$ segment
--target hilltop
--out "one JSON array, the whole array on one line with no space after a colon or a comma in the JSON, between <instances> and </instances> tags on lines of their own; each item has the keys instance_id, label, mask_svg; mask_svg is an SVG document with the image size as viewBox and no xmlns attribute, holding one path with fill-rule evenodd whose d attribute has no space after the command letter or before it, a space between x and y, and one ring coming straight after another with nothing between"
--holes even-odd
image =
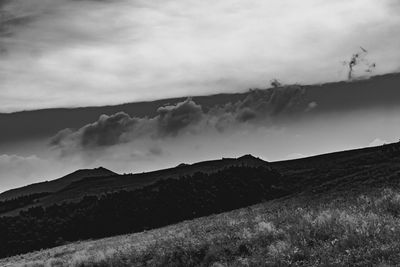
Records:
<instances>
[{"instance_id":1,"label":"hilltop","mask_svg":"<svg viewBox=\"0 0 400 267\"><path fill-rule=\"evenodd\" d=\"M52 193L56 192L60 190L66 186L72 183L80 180L84 178L95 177L102 177L106 176L117 175L117 174L109 170L102 167L92 169L83 169L75 171L71 173L60 178L49 181L41 182L10 190L4 192L0 194L0 201L8 200L19 197L33 194L44 193Z\"/></svg>"},{"instance_id":2,"label":"hilltop","mask_svg":"<svg viewBox=\"0 0 400 267\"><path fill-rule=\"evenodd\" d=\"M193 174L197 172L208 173L212 173L233 166L251 166L249 167L267 166L269 163L260 159L250 155L246 155L238 158L226 158L218 160L213 160L189 164L181 164L176 167L145 173L129 174L121 175L106 169L102 167L93 169L78 170L61 178L50 181L34 184L10 190L0 194L0 214L4 216L16 215L21 211L32 207L47 206L54 204L65 202L78 201L87 196L100 196L109 193L116 192L121 190L132 191L154 183L163 179L176 178ZM1 207L6 204L1 202L13 200L16 204L14 209L8 208L6 213L2 211Z\"/></svg>"}]
</instances>

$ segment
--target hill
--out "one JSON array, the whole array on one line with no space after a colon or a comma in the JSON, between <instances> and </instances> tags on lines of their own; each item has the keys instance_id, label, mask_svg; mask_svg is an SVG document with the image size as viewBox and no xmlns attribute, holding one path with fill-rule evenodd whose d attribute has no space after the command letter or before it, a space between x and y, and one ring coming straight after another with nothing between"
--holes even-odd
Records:
<instances>
[{"instance_id":1,"label":"hill","mask_svg":"<svg viewBox=\"0 0 400 267\"><path fill-rule=\"evenodd\" d=\"M192 175L197 172L208 173L212 173L233 166L249 166L251 167L268 166L268 162L262 160L249 155L238 158L226 158L219 160L213 160L201 162L193 164L181 164L177 167L145 173L131 174L120 175L101 167L93 170L79 170L63 177L52 181L29 185L24 187L11 190L0 194L0 215L15 216L21 211L32 207L47 206L58 203L75 201L79 201L85 196L96 195L98 196L122 190L130 191L138 189L156 182L162 179L176 178L188 175ZM16 209L8 209L2 212L1 206L13 206L8 203L1 203L9 199L21 198L14 200Z\"/></svg>"},{"instance_id":2,"label":"hill","mask_svg":"<svg viewBox=\"0 0 400 267\"><path fill-rule=\"evenodd\" d=\"M18 216L0 218L0 245L3 256L49 247L76 240L109 236L152 229L199 217L231 210L267 201L262 209L249 216L253 218L247 224L245 219L233 212L239 219L226 229L226 224L213 219L204 224L211 229L204 232L200 223L187 223L192 232L183 235L188 240L199 238L203 236L209 238L186 247L187 243L176 245L174 240L156 242L152 246L143 250L132 252L125 257L123 253L111 258L103 258L95 260L104 261L120 260L130 257L131 265L133 260L142 261L154 260L162 262L157 266L167 266L170 260L189 260L180 258L189 255L197 263L204 261L204 256L216 249L212 244L222 242L222 247L234 245L216 253L224 261L237 260L236 254L244 256L257 252L258 257L265 257L260 249L292 249L283 257L294 257L293 250L301 251L306 259L317 260L319 253L323 253L325 245L336 240L346 232L356 239L348 242L359 242L363 244L345 243L329 253L346 253L352 249L356 249L358 260L367 252L358 251L365 248L377 250L377 244L383 244L381 240L373 239L376 244L365 244L368 236L360 235L358 227L369 227L376 230L376 223L390 227L397 223L397 196L400 174L400 147L397 143L378 147L340 152L296 160L271 163L264 166L233 166L209 173L198 172L175 179L163 179L134 191L120 191L100 196L86 197L79 202L35 208L22 212ZM263 233L258 233L253 221L260 217L268 221L259 227L279 233L274 239L263 241ZM314 230L315 221L326 219L328 224ZM304 222L303 216L310 218L304 228L295 228ZM250 241L239 238L237 234L249 235ZM400 239L384 240L391 246ZM186 230L177 225L176 235ZM370 211L375 213L375 220L369 221ZM359 204L364 199L364 195L370 200ZM241 159L255 159L247 156ZM144 234L148 240L152 236ZM181 266L173 263L168 266ZM196 246L203 243L204 248ZM364 220L368 226L362 226ZM331 234L337 238L331 240ZM347 227L355 227L350 231ZM350 261L354 258L345 258ZM287 242L299 242L294 244Z\"/></svg>"},{"instance_id":3,"label":"hill","mask_svg":"<svg viewBox=\"0 0 400 267\"><path fill-rule=\"evenodd\" d=\"M100 195L123 190L132 191L154 183L159 180L163 179L176 178L189 175L193 175L197 172L208 173L212 173L233 166L248 166L253 167L264 166L268 166L268 162L262 160L249 155L238 158L226 158L219 160L213 160L191 164L181 164L176 167L167 169L144 173L118 175L99 177L92 177L83 179L70 184L58 192L43 199L43 203L49 204L58 203L68 200L69 201L75 201L80 199L86 195Z\"/></svg>"},{"instance_id":4,"label":"hill","mask_svg":"<svg viewBox=\"0 0 400 267\"><path fill-rule=\"evenodd\" d=\"M270 166L282 174L286 179L284 183L288 186L288 190L298 192L315 194L325 192L329 190L339 192L350 189L355 190L378 186L392 182L396 183L400 172L400 142L389 144L376 147L372 147L332 153L288 161L272 162Z\"/></svg>"},{"instance_id":5,"label":"hill","mask_svg":"<svg viewBox=\"0 0 400 267\"><path fill-rule=\"evenodd\" d=\"M177 179L172 178L158 181L143 188L132 191L120 191L100 196L85 196L81 201L50 205L44 208L40 206L34 207L26 211L21 211L18 216L4 216L0 218L0 257L33 250L54 246L66 241L74 241L83 239L103 237L155 228L185 220L233 209L257 203L264 200L273 199L288 193L280 185L280 174L267 167L232 166L215 172L209 173L196 172L192 175L182 176Z\"/></svg>"},{"instance_id":6,"label":"hill","mask_svg":"<svg viewBox=\"0 0 400 267\"><path fill-rule=\"evenodd\" d=\"M390 182L384 177L377 178L375 186L366 188L360 180L357 187L345 187L340 191L324 192L324 194L296 194L272 200L245 208L191 220L149 231L81 242L75 242L50 249L0 260L0 265L9 266L174 266L304 266L397 266L400 261L400 180L398 175Z\"/></svg>"},{"instance_id":7,"label":"hill","mask_svg":"<svg viewBox=\"0 0 400 267\"><path fill-rule=\"evenodd\" d=\"M84 178L93 177L101 177L113 175L117 174L102 167L93 169L86 169L78 170L72 173L60 178L50 181L41 182L10 190L7 191L0 194L0 201L8 200L19 197L29 195L41 193L53 193L58 191L63 188L72 183L80 180Z\"/></svg>"}]
</instances>

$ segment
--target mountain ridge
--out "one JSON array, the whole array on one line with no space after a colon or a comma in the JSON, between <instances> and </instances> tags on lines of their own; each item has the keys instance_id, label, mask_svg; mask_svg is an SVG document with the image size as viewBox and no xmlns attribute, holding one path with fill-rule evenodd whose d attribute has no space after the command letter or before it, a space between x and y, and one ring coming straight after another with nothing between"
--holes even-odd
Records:
<instances>
[{"instance_id":1,"label":"mountain ridge","mask_svg":"<svg viewBox=\"0 0 400 267\"><path fill-rule=\"evenodd\" d=\"M92 169L84 169L75 171L60 178L45 182L41 182L10 190L0 194L0 201L4 201L19 197L42 193L48 193L35 200L30 204L12 211L0 215L1 216L5 215L10 216L16 215L21 211L36 206L48 206L57 203L77 201L88 195L101 195L122 190L132 191L147 186L160 180L173 178L174 179L184 176L191 175L197 172L206 173L212 173L233 166L241 166L256 167L261 166L269 168L269 163L259 158L249 155L245 155L238 158L224 158L216 160L209 160L191 164L179 165L175 167L147 172L121 175L111 171L103 167Z\"/></svg>"},{"instance_id":2,"label":"mountain ridge","mask_svg":"<svg viewBox=\"0 0 400 267\"><path fill-rule=\"evenodd\" d=\"M65 176L48 181L45 181L31 184L21 187L8 190L0 193L0 201L7 200L25 195L41 193L45 192L50 193L58 191L69 183L82 179L86 177L98 177L110 175L115 175L116 173L109 170L103 167L97 167L99 168L87 169L80 169L66 175Z\"/></svg>"}]
</instances>

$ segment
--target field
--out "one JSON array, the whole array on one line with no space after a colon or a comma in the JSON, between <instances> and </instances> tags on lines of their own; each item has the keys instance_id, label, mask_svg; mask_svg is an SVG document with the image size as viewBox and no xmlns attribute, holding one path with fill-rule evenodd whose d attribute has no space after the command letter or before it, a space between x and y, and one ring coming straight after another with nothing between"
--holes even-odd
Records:
<instances>
[{"instance_id":1,"label":"field","mask_svg":"<svg viewBox=\"0 0 400 267\"><path fill-rule=\"evenodd\" d=\"M162 228L129 235L118 236L104 239L73 243L50 249L0 260L0 266L372 266L396 266L400 261L400 189L382 188L363 193L341 194L327 194L318 198L304 195L274 200L261 204L229 212L184 222Z\"/></svg>"}]
</instances>

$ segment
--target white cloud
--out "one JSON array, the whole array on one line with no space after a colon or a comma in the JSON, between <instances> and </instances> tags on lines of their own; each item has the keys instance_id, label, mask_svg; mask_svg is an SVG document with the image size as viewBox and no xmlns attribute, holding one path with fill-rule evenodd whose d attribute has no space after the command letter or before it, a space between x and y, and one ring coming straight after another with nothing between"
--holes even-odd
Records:
<instances>
[{"instance_id":1,"label":"white cloud","mask_svg":"<svg viewBox=\"0 0 400 267\"><path fill-rule=\"evenodd\" d=\"M38 177L33 177L33 175L37 175L38 171L42 171L46 166L45 161L41 159L34 155L26 157L22 157L17 155L10 155L4 154L0 156L0 191L10 185L27 183L33 178L40 178Z\"/></svg>"},{"instance_id":2,"label":"white cloud","mask_svg":"<svg viewBox=\"0 0 400 267\"><path fill-rule=\"evenodd\" d=\"M371 143L370 142L368 146L371 147L380 146L388 143L390 143L386 141L379 138L374 139Z\"/></svg>"},{"instance_id":3,"label":"white cloud","mask_svg":"<svg viewBox=\"0 0 400 267\"><path fill-rule=\"evenodd\" d=\"M299 153L292 153L286 156L287 161L288 160L297 159L307 157L303 154Z\"/></svg>"},{"instance_id":4,"label":"white cloud","mask_svg":"<svg viewBox=\"0 0 400 267\"><path fill-rule=\"evenodd\" d=\"M369 49L371 60L378 63L377 72L393 71L399 67L400 14L392 11L394 1L352 0L327 1L319 0L295 1L291 0L252 1L234 0L211 1L177 0L130 1L126 0L109 1L32 0L15 0L3 7L14 20L2 27L12 34L1 36L0 46L7 51L0 55L0 110L6 111L29 108L110 104L138 100L242 90L252 87L264 86L271 78L278 78L286 82L316 82L345 78L341 61L347 59L361 45Z\"/></svg>"},{"instance_id":5,"label":"white cloud","mask_svg":"<svg viewBox=\"0 0 400 267\"><path fill-rule=\"evenodd\" d=\"M51 180L62 176L79 168L81 168L83 163L75 159L66 159L62 162L55 159L55 157L51 158L43 158L36 155L27 156L23 156L12 154L0 154L0 192L13 188L18 187L37 182L42 182L46 180Z\"/></svg>"}]
</instances>

